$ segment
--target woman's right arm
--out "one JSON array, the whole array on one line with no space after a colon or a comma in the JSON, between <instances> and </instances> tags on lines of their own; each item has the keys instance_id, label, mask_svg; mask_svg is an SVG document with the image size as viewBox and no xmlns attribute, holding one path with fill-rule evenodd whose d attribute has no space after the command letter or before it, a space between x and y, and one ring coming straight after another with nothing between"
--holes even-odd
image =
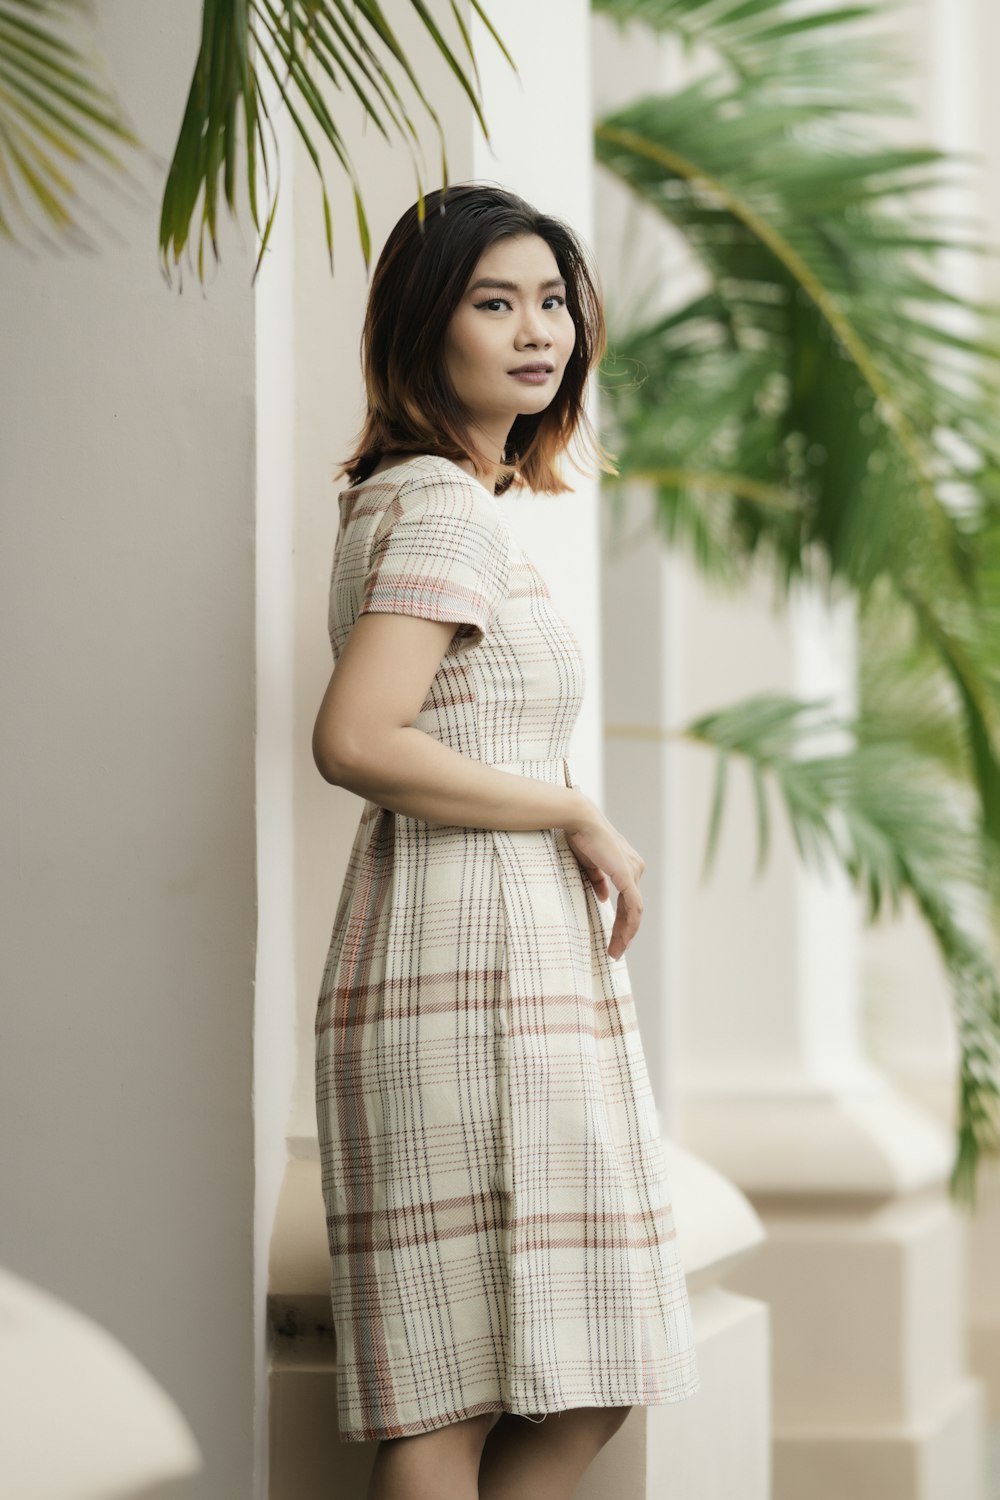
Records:
<instances>
[{"instance_id":1,"label":"woman's right arm","mask_svg":"<svg viewBox=\"0 0 1000 1500\"><path fill-rule=\"evenodd\" d=\"M433 823L517 830L579 827L601 814L581 790L496 770L449 747L413 726L457 625L406 615L367 612L358 617L333 673L317 715L312 741L314 760L324 778L392 811Z\"/></svg>"},{"instance_id":2,"label":"woman's right arm","mask_svg":"<svg viewBox=\"0 0 1000 1500\"><path fill-rule=\"evenodd\" d=\"M644 863L583 790L498 770L450 748L413 726L457 625L409 615L374 612L359 615L336 665L317 714L312 739L313 757L323 778L391 811L431 823L517 831L563 829L600 899L608 898L608 878L620 892L611 946L624 951L639 924L642 906L636 883Z\"/></svg>"}]
</instances>

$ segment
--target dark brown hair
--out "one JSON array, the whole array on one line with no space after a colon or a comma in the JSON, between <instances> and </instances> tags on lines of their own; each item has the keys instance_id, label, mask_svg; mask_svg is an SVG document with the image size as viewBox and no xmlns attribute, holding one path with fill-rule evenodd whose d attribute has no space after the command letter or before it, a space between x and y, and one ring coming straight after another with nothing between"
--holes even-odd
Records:
<instances>
[{"instance_id":1,"label":"dark brown hair","mask_svg":"<svg viewBox=\"0 0 1000 1500\"><path fill-rule=\"evenodd\" d=\"M481 255L496 241L507 236L538 235L549 244L566 284L566 304L576 329L576 340L557 391L544 411L515 417L499 471L496 493L513 486L554 493L573 489L558 476L553 462L582 427L602 472L617 473L613 460L594 432L584 407L588 375L606 350L606 329L598 281L580 241L564 222L543 214L514 193L497 186L465 182L433 191L407 210L393 228L378 259L370 288L360 344L368 413L352 453L334 478L348 475L353 483L366 479L382 458L429 453L487 469L491 461L477 449L467 426L468 415L448 377L443 353L446 331Z\"/></svg>"}]
</instances>

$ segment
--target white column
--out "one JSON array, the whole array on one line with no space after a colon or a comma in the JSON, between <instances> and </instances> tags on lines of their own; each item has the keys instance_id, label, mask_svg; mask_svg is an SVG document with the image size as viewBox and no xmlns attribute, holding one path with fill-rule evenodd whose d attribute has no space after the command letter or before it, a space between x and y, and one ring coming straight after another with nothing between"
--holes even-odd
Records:
<instances>
[{"instance_id":1,"label":"white column","mask_svg":"<svg viewBox=\"0 0 1000 1500\"><path fill-rule=\"evenodd\" d=\"M844 884L804 872L785 832L776 837L764 877L754 879L755 836L748 784L734 777L716 874L705 886L698 882L710 806L712 753L690 746L670 752L674 819L664 835L673 855L674 899L680 909L669 973L671 991L684 997L680 1051L682 1142L707 1157L746 1191L764 1220L769 1238L761 1254L726 1280L729 1287L767 1299L772 1312L774 1345L774 1500L833 1500L844 1493L922 1497L981 1496L982 1392L966 1375L962 1351L964 1273L960 1223L944 1192L952 1145L947 1129L891 1087L861 1050L856 967L843 956L857 950L858 918ZM760 599L729 603L709 596L685 566L667 570L687 644L668 722L675 727L704 711L767 687L812 696L819 674L804 669L819 648L816 605L778 621ZM827 665L836 665L839 622L830 621ZM809 652L796 649L797 633L806 629Z\"/></svg>"},{"instance_id":2,"label":"white column","mask_svg":"<svg viewBox=\"0 0 1000 1500\"><path fill-rule=\"evenodd\" d=\"M948 978L931 935L910 900L898 918L883 920L866 935L863 948L866 1039L875 1058L907 1093L925 1104L951 1131L955 1123L955 1075L958 1053ZM915 120L892 125L893 135L912 139L915 132L941 149L980 154L996 168L1000 161L984 117L983 94L993 94L992 78L984 91L980 69L993 63L982 55L989 42L989 9L975 0L911 0L907 16L907 41L916 64L907 92ZM944 232L982 217L988 177L964 167L955 169L956 184L928 193L926 207L936 214ZM940 269L959 294L972 298L989 295L983 264L975 257L950 254L941 258ZM975 333L968 320L951 308L944 315L957 335Z\"/></svg>"},{"instance_id":3,"label":"white column","mask_svg":"<svg viewBox=\"0 0 1000 1500\"><path fill-rule=\"evenodd\" d=\"M743 1186L763 1194L807 1187L834 1192L887 1192L940 1182L949 1165L949 1141L940 1127L894 1092L863 1051L860 1018L859 957L860 919L857 901L840 869L813 872L800 861L776 793L769 790L771 846L765 869L757 876L756 816L747 774L733 767L713 873L704 884L701 875L716 759L709 748L674 741L662 752L669 795L664 847L673 884L674 940L668 959L669 989L683 996L682 1137L702 1148ZM685 558L672 554L661 563L662 585L670 600L667 648L672 660L664 723L672 728L759 691L778 690L803 698L830 696L837 711L850 703L854 644L850 612L842 607L828 615L819 601L799 592L783 616L770 606L769 585L762 579L736 598L708 591ZM629 566L623 559L617 585L627 593Z\"/></svg>"}]
</instances>

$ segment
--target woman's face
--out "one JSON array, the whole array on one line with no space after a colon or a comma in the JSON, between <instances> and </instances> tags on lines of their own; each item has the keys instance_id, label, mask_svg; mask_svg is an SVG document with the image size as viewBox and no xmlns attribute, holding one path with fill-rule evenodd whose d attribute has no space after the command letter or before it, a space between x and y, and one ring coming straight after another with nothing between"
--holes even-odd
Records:
<instances>
[{"instance_id":1,"label":"woman's face","mask_svg":"<svg viewBox=\"0 0 1000 1500\"><path fill-rule=\"evenodd\" d=\"M540 412L554 399L576 340L576 329L566 305L566 288L551 247L538 235L507 236L491 245L479 259L462 299L449 324L444 349L446 367L455 390L474 421L502 450L516 415ZM551 372L536 384L510 373L517 367L536 362L551 364Z\"/></svg>"}]
</instances>

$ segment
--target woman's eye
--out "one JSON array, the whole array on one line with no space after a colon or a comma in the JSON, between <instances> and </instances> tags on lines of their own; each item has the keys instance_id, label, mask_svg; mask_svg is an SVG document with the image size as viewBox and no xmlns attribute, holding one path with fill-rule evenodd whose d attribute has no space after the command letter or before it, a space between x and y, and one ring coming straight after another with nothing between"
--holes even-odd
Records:
<instances>
[{"instance_id":1,"label":"woman's eye","mask_svg":"<svg viewBox=\"0 0 1000 1500\"><path fill-rule=\"evenodd\" d=\"M495 297L476 304L476 308L492 307L497 304L503 303L510 307L511 305L508 299L500 297ZM565 306L565 298L557 294L552 294L544 300L548 302L555 301L561 306Z\"/></svg>"}]
</instances>

